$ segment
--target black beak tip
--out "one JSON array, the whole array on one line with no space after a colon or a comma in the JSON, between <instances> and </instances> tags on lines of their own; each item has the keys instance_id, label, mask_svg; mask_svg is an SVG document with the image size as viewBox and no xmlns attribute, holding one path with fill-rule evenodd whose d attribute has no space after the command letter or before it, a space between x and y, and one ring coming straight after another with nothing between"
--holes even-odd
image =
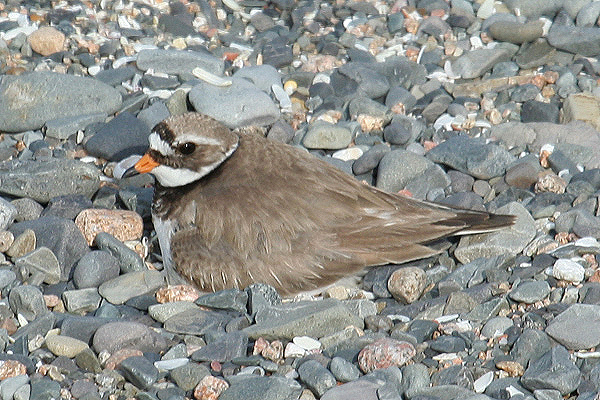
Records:
<instances>
[{"instance_id":1,"label":"black beak tip","mask_svg":"<svg viewBox=\"0 0 600 400\"><path fill-rule=\"evenodd\" d=\"M123 179L139 175L139 173L135 168L135 166L131 166L133 167L128 168L123 174L120 179Z\"/></svg>"}]
</instances>

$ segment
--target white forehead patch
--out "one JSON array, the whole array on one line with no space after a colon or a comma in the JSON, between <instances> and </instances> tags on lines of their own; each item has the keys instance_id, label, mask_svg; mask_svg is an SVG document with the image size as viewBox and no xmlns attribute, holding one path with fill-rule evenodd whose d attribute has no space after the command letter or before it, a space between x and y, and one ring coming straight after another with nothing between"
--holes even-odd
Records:
<instances>
[{"instance_id":1,"label":"white forehead patch","mask_svg":"<svg viewBox=\"0 0 600 400\"><path fill-rule=\"evenodd\" d=\"M158 133L154 132L149 135L149 140L150 148L157 151L164 156L166 156L174 154L174 150L170 147L168 143L161 139Z\"/></svg>"},{"instance_id":2,"label":"white forehead patch","mask_svg":"<svg viewBox=\"0 0 600 400\"><path fill-rule=\"evenodd\" d=\"M175 140L174 145L178 145L182 143L186 143L189 142L193 143L197 145L211 145L218 146L222 144L218 139L213 138L191 134L185 134L180 136Z\"/></svg>"}]
</instances>

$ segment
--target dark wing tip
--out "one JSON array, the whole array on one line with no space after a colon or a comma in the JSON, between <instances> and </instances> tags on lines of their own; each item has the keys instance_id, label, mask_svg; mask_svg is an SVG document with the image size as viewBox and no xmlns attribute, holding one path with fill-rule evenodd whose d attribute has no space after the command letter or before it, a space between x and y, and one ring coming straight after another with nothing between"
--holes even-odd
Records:
<instances>
[{"instance_id":1,"label":"dark wing tip","mask_svg":"<svg viewBox=\"0 0 600 400\"><path fill-rule=\"evenodd\" d=\"M464 235L491 232L496 231L511 226L515 223L516 219L515 215L505 215L495 214L483 211L477 211L473 210L450 208L457 214L450 218L438 221L435 225L450 227L455 227L456 229L452 235Z\"/></svg>"},{"instance_id":2,"label":"dark wing tip","mask_svg":"<svg viewBox=\"0 0 600 400\"><path fill-rule=\"evenodd\" d=\"M460 230L455 234L460 235L491 232L499 230L513 225L516 221L516 217L512 215L501 215L482 212L480 213L461 213L456 218L464 224L465 228Z\"/></svg>"}]
</instances>

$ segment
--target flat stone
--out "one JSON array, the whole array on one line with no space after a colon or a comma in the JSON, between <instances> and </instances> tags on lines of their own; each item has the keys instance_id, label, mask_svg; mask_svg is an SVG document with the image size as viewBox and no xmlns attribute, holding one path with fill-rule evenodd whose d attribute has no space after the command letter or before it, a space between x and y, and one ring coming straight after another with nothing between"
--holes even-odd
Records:
<instances>
[{"instance_id":1,"label":"flat stone","mask_svg":"<svg viewBox=\"0 0 600 400\"><path fill-rule=\"evenodd\" d=\"M45 136L55 138L60 140L64 140L75 134L80 130L84 130L87 126L95 123L104 122L106 119L106 114L102 113L98 113L94 114L88 114L64 117L47 121L45 125Z\"/></svg>"},{"instance_id":2,"label":"flat stone","mask_svg":"<svg viewBox=\"0 0 600 400\"><path fill-rule=\"evenodd\" d=\"M546 281L527 281L523 282L509 293L509 297L513 300L518 302L522 302L528 304L532 304L539 301L543 300L546 296L550 294L550 287Z\"/></svg>"},{"instance_id":3,"label":"flat stone","mask_svg":"<svg viewBox=\"0 0 600 400\"><path fill-rule=\"evenodd\" d=\"M4 76L0 85L0 130L10 132L20 132L39 129L47 122L59 118L81 115L102 113L108 115L115 113L121 105L121 94L115 89L110 86L91 78L50 72L33 72L22 75L10 75Z\"/></svg>"},{"instance_id":4,"label":"flat stone","mask_svg":"<svg viewBox=\"0 0 600 400\"><path fill-rule=\"evenodd\" d=\"M489 31L492 37L498 41L514 43L515 44L520 44L533 41L542 36L543 32L543 21L537 20L539 21L531 21L524 23L505 21L497 21L489 26Z\"/></svg>"},{"instance_id":5,"label":"flat stone","mask_svg":"<svg viewBox=\"0 0 600 400\"><path fill-rule=\"evenodd\" d=\"M597 346L600 342L600 306L589 304L573 304L551 321L545 331L550 336L568 349L575 350L588 349Z\"/></svg>"},{"instance_id":6,"label":"flat stone","mask_svg":"<svg viewBox=\"0 0 600 400\"><path fill-rule=\"evenodd\" d=\"M27 285L22 286L18 286L14 288L9 292L8 299L11 309L17 314L21 314L27 321L32 321L48 312L43 297L42 293L38 287Z\"/></svg>"},{"instance_id":7,"label":"flat stone","mask_svg":"<svg viewBox=\"0 0 600 400\"><path fill-rule=\"evenodd\" d=\"M398 149L386 153L380 161L377 176L377 188L389 192L394 193L403 189L413 180L420 176L429 168L434 164L427 158L409 151Z\"/></svg>"},{"instance_id":8,"label":"flat stone","mask_svg":"<svg viewBox=\"0 0 600 400\"><path fill-rule=\"evenodd\" d=\"M197 335L202 335L209 331L219 330L224 328L231 318L229 316L216 312L203 310L199 308L193 308L176 314L169 318L164 323L165 330L175 333Z\"/></svg>"},{"instance_id":9,"label":"flat stone","mask_svg":"<svg viewBox=\"0 0 600 400\"><path fill-rule=\"evenodd\" d=\"M136 63L137 67L144 71L151 69L157 72L161 72L169 74L182 75L190 74L194 68L199 67L218 75L222 74L224 69L223 61L210 54L192 51L154 49L152 50L143 50L138 53Z\"/></svg>"},{"instance_id":10,"label":"flat stone","mask_svg":"<svg viewBox=\"0 0 600 400\"><path fill-rule=\"evenodd\" d=\"M345 148L352 142L352 132L348 129L342 126L333 124L323 121L317 121L310 125L303 139L303 145L309 149L320 149L333 150Z\"/></svg>"},{"instance_id":11,"label":"flat stone","mask_svg":"<svg viewBox=\"0 0 600 400\"><path fill-rule=\"evenodd\" d=\"M52 198L63 195L78 194L91 198L100 186L100 174L97 168L92 164L88 164L77 160L63 159L51 159L42 161L30 161L12 160L0 164L0 192L17 197L27 197L42 203L48 203Z\"/></svg>"},{"instance_id":12,"label":"flat stone","mask_svg":"<svg viewBox=\"0 0 600 400\"><path fill-rule=\"evenodd\" d=\"M278 400L295 399L299 397L303 389L298 382L284 377L278 376L265 377L248 375L239 375L226 378L231 386L219 396L219 400L237 400L241 399L250 400Z\"/></svg>"},{"instance_id":13,"label":"flat stone","mask_svg":"<svg viewBox=\"0 0 600 400\"><path fill-rule=\"evenodd\" d=\"M465 136L456 136L441 143L432 149L427 153L427 157L431 160L437 163L442 163L462 172L469 174L476 178L483 179L489 179L504 174L508 166L516 159L501 146L485 144L478 140L469 138Z\"/></svg>"},{"instance_id":14,"label":"flat stone","mask_svg":"<svg viewBox=\"0 0 600 400\"><path fill-rule=\"evenodd\" d=\"M64 356L69 358L73 358L82 351L90 347L85 342L71 337L59 335L49 335L46 339L45 344L48 349L56 356Z\"/></svg>"},{"instance_id":15,"label":"flat stone","mask_svg":"<svg viewBox=\"0 0 600 400\"><path fill-rule=\"evenodd\" d=\"M452 69L455 74L459 75L464 79L473 79L481 76L499 62L509 61L513 55L517 52L518 46L506 43L505 45L499 45L492 49L477 49L465 53L452 63Z\"/></svg>"},{"instance_id":16,"label":"flat stone","mask_svg":"<svg viewBox=\"0 0 600 400\"><path fill-rule=\"evenodd\" d=\"M132 349L139 350L143 352L154 352L158 353L164 351L167 347L167 341L164 337L147 326L136 322L123 321L121 322L110 322L98 328L93 337L93 347L96 352L106 351L112 354L121 349Z\"/></svg>"},{"instance_id":17,"label":"flat stone","mask_svg":"<svg viewBox=\"0 0 600 400\"><path fill-rule=\"evenodd\" d=\"M22 277L27 277L25 281L31 285L38 285L43 282L49 284L55 284L60 281L61 271L59 261L51 250L42 246L32 252L25 255L14 260L16 266L19 270Z\"/></svg>"},{"instance_id":18,"label":"flat stone","mask_svg":"<svg viewBox=\"0 0 600 400\"><path fill-rule=\"evenodd\" d=\"M121 272L126 273L138 271L146 271L146 267L144 262L138 254L109 233L103 232L96 233L94 243L98 249L107 251L118 260Z\"/></svg>"},{"instance_id":19,"label":"flat stone","mask_svg":"<svg viewBox=\"0 0 600 400\"><path fill-rule=\"evenodd\" d=\"M210 343L194 352L191 357L193 361L215 361L222 362L229 361L237 357L245 356L248 344L248 337L243 331L237 331L225 335L222 338L215 342Z\"/></svg>"},{"instance_id":20,"label":"flat stone","mask_svg":"<svg viewBox=\"0 0 600 400\"><path fill-rule=\"evenodd\" d=\"M273 124L280 116L280 111L269 95L247 80L241 78L233 79L232 85L225 87L220 87L201 82L193 87L189 92L188 97L195 110L211 117L231 128L253 125L259 126Z\"/></svg>"},{"instance_id":21,"label":"flat stone","mask_svg":"<svg viewBox=\"0 0 600 400\"><path fill-rule=\"evenodd\" d=\"M593 126L596 130L600 129L600 98L588 93L575 93L577 94L572 94L564 101L563 108L563 122L566 123L576 120L578 120L586 122Z\"/></svg>"},{"instance_id":22,"label":"flat stone","mask_svg":"<svg viewBox=\"0 0 600 400\"><path fill-rule=\"evenodd\" d=\"M90 251L88 246L80 231L76 226L73 221L52 216L47 216L35 220L20 222L11 226L10 230L17 236L28 230L35 232L35 236L38 247L48 247L56 257L61 268L60 281L67 281L76 262L85 254Z\"/></svg>"},{"instance_id":23,"label":"flat stone","mask_svg":"<svg viewBox=\"0 0 600 400\"><path fill-rule=\"evenodd\" d=\"M354 315L340 302L334 299L324 299L323 301L290 303L261 310L255 316L256 324L244 329L251 339L262 337L268 340L281 339L293 339L293 337L303 335L318 338L342 330L350 324L359 328L363 328L363 320Z\"/></svg>"},{"instance_id":24,"label":"flat stone","mask_svg":"<svg viewBox=\"0 0 600 400\"><path fill-rule=\"evenodd\" d=\"M569 352L562 346L559 345L554 347L538 360L531 362L521 379L523 386L529 390L542 389L554 389L559 391L563 396L575 390L578 386L581 380L581 373L576 365L571 361Z\"/></svg>"},{"instance_id":25,"label":"flat stone","mask_svg":"<svg viewBox=\"0 0 600 400\"><path fill-rule=\"evenodd\" d=\"M149 293L153 293L159 288L164 285L164 277L160 271L145 270L147 271L134 271L122 275L101 284L98 290L101 296L113 304L122 304L134 297Z\"/></svg>"},{"instance_id":26,"label":"flat stone","mask_svg":"<svg viewBox=\"0 0 600 400\"><path fill-rule=\"evenodd\" d=\"M512 202L498 209L496 213L516 216L516 221L514 225L495 232L464 236L460 240L459 245L454 254L460 262L467 263L480 257L490 257L505 254L516 254L523 250L528 243L535 237L536 231L533 219L529 213L520 203Z\"/></svg>"},{"instance_id":27,"label":"flat stone","mask_svg":"<svg viewBox=\"0 0 600 400\"><path fill-rule=\"evenodd\" d=\"M91 137L85 142L85 148L91 155L106 159L110 161L119 161L132 155L136 154L140 155L144 153L148 147L148 137L150 134L150 127L131 113L125 111L120 113L114 118L104 125Z\"/></svg>"},{"instance_id":28,"label":"flat stone","mask_svg":"<svg viewBox=\"0 0 600 400\"><path fill-rule=\"evenodd\" d=\"M585 56L592 57L600 54L600 28L594 27L581 27L553 24L548 33L547 38L549 44L558 49Z\"/></svg>"},{"instance_id":29,"label":"flat stone","mask_svg":"<svg viewBox=\"0 0 600 400\"><path fill-rule=\"evenodd\" d=\"M145 389L149 387L158 379L159 373L158 371L151 361L142 356L133 356L122 361L119 368L127 380L129 381L137 387L141 389Z\"/></svg>"},{"instance_id":30,"label":"flat stone","mask_svg":"<svg viewBox=\"0 0 600 400\"><path fill-rule=\"evenodd\" d=\"M68 290L62 293L62 297L66 310L75 314L84 314L96 310L100 304L102 299L98 292L99 291L95 288L89 288L73 290Z\"/></svg>"}]
</instances>

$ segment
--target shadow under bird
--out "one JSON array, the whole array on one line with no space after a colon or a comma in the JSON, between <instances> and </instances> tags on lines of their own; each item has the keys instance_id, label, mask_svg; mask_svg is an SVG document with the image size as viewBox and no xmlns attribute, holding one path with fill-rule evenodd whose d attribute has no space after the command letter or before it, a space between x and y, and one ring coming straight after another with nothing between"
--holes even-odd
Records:
<instances>
[{"instance_id":1,"label":"shadow under bird","mask_svg":"<svg viewBox=\"0 0 600 400\"><path fill-rule=\"evenodd\" d=\"M202 291L216 291L232 287L243 288L253 283L262 282L273 286L284 296L325 287L345 277L360 274L365 267L404 262L431 256L439 252L432 244L437 240L449 236L493 231L513 224L514 216L452 208L384 192L361 182L303 150L265 138L263 128L253 127L230 129L210 117L195 112L172 117L156 125L149 137L150 149L126 175L151 172L157 179L152 209L153 221L167 272L174 270Z\"/></svg>"}]
</instances>

